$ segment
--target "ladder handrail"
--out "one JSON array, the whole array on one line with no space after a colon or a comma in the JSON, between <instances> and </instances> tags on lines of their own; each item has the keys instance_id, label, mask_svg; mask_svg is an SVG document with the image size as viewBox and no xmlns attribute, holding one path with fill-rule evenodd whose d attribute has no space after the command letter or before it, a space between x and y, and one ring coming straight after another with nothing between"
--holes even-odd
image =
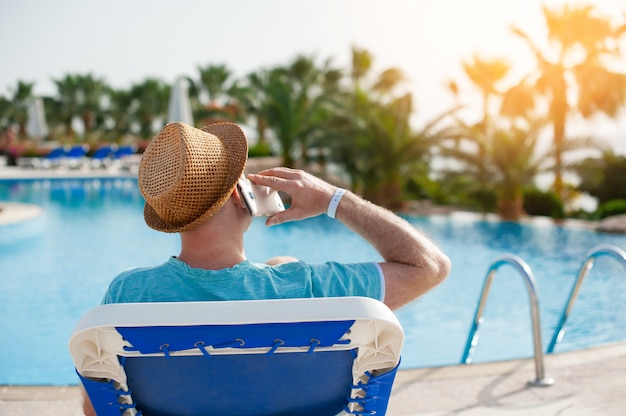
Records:
<instances>
[{"instance_id":1,"label":"ladder handrail","mask_svg":"<svg viewBox=\"0 0 626 416\"><path fill-rule=\"evenodd\" d=\"M626 268L626 252L615 246L608 244L599 245L591 249L581 267L579 273L570 293L566 306L562 314L546 352L552 353L555 347L563 338L565 333L564 326L567 319L570 313L581 286L586 276L592 268L596 259L601 256L608 256L620 261Z\"/></svg>"},{"instance_id":2,"label":"ladder handrail","mask_svg":"<svg viewBox=\"0 0 626 416\"><path fill-rule=\"evenodd\" d=\"M483 313L485 306L487 297L496 271L502 265L509 264L515 268L523 277L529 294L530 306L533 331L534 356L536 375L536 379L529 381L529 384L535 386L548 386L553 384L553 380L545 377L544 370L543 353L541 343L541 333L537 291L534 276L529 266L520 258L514 255L508 255L497 260L489 267L480 298L475 314L472 326L470 330L461 362L463 364L469 364L471 360L470 356L478 342L478 329L483 320Z\"/></svg>"}]
</instances>

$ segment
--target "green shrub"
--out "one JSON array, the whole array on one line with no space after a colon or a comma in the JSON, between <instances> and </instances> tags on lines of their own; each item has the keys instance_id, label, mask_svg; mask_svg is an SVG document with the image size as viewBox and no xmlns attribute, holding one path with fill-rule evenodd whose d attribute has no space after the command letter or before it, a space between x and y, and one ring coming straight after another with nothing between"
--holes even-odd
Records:
<instances>
[{"instance_id":1,"label":"green shrub","mask_svg":"<svg viewBox=\"0 0 626 416\"><path fill-rule=\"evenodd\" d=\"M568 214L568 218L591 221L595 220L595 212L590 212L583 209L575 209L577 210L569 211Z\"/></svg>"},{"instance_id":2,"label":"green shrub","mask_svg":"<svg viewBox=\"0 0 626 416\"><path fill-rule=\"evenodd\" d=\"M482 213L495 212L496 207L498 198L496 194L493 190L489 189L477 189L467 193L465 200L469 208L475 209L479 209Z\"/></svg>"},{"instance_id":3,"label":"green shrub","mask_svg":"<svg viewBox=\"0 0 626 416\"><path fill-rule=\"evenodd\" d=\"M269 145L265 143L258 143L249 148L249 157L261 157L270 156L273 154Z\"/></svg>"},{"instance_id":4,"label":"green shrub","mask_svg":"<svg viewBox=\"0 0 626 416\"><path fill-rule=\"evenodd\" d=\"M565 217L565 214L562 202L557 197L553 192L545 192L535 188L524 190L524 201L523 205L524 209L528 215L542 216L546 216L557 219L561 219Z\"/></svg>"},{"instance_id":5,"label":"green shrub","mask_svg":"<svg viewBox=\"0 0 626 416\"><path fill-rule=\"evenodd\" d=\"M615 200L610 200L601 204L598 208L595 215L596 219L602 219L611 216L623 214L626 214L626 199L613 199Z\"/></svg>"}]
</instances>

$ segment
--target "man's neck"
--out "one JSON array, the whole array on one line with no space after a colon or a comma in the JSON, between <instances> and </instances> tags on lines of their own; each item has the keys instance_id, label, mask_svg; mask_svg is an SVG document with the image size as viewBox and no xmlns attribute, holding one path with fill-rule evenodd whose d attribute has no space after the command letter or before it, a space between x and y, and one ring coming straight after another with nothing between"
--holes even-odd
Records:
<instances>
[{"instance_id":1,"label":"man's neck","mask_svg":"<svg viewBox=\"0 0 626 416\"><path fill-rule=\"evenodd\" d=\"M206 224L197 229L190 232L181 233L181 251L177 258L191 267L209 270L216 270L229 268L246 260L243 244L243 233L233 232L232 227L227 233L225 230L219 229L221 225L214 227L215 223L210 225Z\"/></svg>"},{"instance_id":2,"label":"man's neck","mask_svg":"<svg viewBox=\"0 0 626 416\"><path fill-rule=\"evenodd\" d=\"M193 230L181 233L181 251L178 259L184 262L191 267L209 270L218 270L232 267L246 260L244 249L243 235L249 226L251 221L243 204L231 198L210 220Z\"/></svg>"},{"instance_id":3,"label":"man's neck","mask_svg":"<svg viewBox=\"0 0 626 416\"><path fill-rule=\"evenodd\" d=\"M246 260L246 259L242 249L241 252L237 252L230 250L227 251L218 249L216 250L209 249L197 250L188 250L182 249L177 259L185 263L190 267L208 270L218 270L232 267Z\"/></svg>"}]
</instances>

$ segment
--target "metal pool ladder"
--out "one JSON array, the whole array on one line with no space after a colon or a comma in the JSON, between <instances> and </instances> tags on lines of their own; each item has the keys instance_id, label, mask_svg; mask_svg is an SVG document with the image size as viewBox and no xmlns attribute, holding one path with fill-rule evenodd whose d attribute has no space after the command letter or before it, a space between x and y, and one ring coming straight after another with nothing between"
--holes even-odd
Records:
<instances>
[{"instance_id":1,"label":"metal pool ladder","mask_svg":"<svg viewBox=\"0 0 626 416\"><path fill-rule=\"evenodd\" d=\"M554 380L545 376L544 371L544 359L541 342L540 316L539 312L537 292L535 281L532 271L528 265L520 258L514 255L510 255L501 258L497 260L489 267L480 298L475 314L472 326L470 330L461 363L468 364L471 362L470 356L478 342L478 329L483 320L483 313L488 293L497 269L502 265L509 264L519 271L524 279L529 295L533 331L534 351L534 355L536 378L529 381L529 385L544 387L552 385Z\"/></svg>"},{"instance_id":2,"label":"metal pool ladder","mask_svg":"<svg viewBox=\"0 0 626 416\"><path fill-rule=\"evenodd\" d=\"M547 353L552 353L557 343L559 343L563 338L565 331L563 328L572 308L584 279L593 266L596 258L603 256L607 256L612 257L623 264L626 268L626 252L617 247L610 245L599 245L590 251L580 270L576 281L572 289L567 303L547 350Z\"/></svg>"}]
</instances>

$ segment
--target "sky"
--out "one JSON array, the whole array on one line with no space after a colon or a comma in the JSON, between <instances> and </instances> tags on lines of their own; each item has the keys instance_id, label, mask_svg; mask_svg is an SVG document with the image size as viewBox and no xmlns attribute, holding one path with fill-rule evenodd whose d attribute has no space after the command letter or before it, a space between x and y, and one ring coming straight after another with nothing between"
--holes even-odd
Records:
<instances>
[{"instance_id":1,"label":"sky","mask_svg":"<svg viewBox=\"0 0 626 416\"><path fill-rule=\"evenodd\" d=\"M35 95L52 95L56 92L52 79L59 79L68 74L90 74L103 79L113 87L123 89L153 76L171 84L180 75L197 78L198 67L213 64L226 64L237 77L260 69L289 63L299 54L315 56L319 63L329 58L338 67L349 68L351 46L367 49L374 58L374 73L390 67L399 67L408 78L407 88L413 92L417 123L427 122L451 107L454 101L446 86L450 78L460 82L462 88L469 87L462 70L462 62L476 54L488 58L506 58L512 65L512 80L532 69L532 56L523 41L511 34L510 27L514 23L539 43L547 36L541 6L554 8L575 0L234 0L223 1L203 0L54 0L0 0L0 95L10 96L18 81L33 82ZM575 127L583 133L588 129L610 141L620 153L626 153L626 116L616 121L598 120ZM626 10L623 0L588 0L605 16L623 20Z\"/></svg>"}]
</instances>

